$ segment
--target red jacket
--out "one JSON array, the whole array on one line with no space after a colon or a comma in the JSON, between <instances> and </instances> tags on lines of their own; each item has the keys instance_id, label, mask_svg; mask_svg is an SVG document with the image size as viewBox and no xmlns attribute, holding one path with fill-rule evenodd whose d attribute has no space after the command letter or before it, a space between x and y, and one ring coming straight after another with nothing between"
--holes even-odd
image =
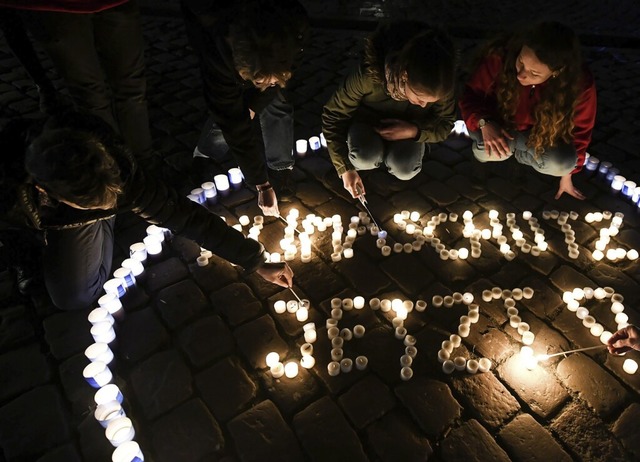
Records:
<instances>
[{"instance_id":1,"label":"red jacket","mask_svg":"<svg viewBox=\"0 0 640 462\"><path fill-rule=\"evenodd\" d=\"M497 77L503 66L503 60L501 56L495 54L485 57L467 83L459 103L460 111L469 131L479 131L478 122L481 118L497 120L501 120L497 104L496 87ZM590 72L585 68L584 77L584 87L575 110L573 137L578 159L574 170L572 174L580 171L584 163L586 150L591 140L596 114L596 92L594 79ZM519 102L513 122L516 129L522 131L531 129L534 124L533 115L535 106L539 101L547 82L533 86L520 86Z\"/></svg>"},{"instance_id":2,"label":"red jacket","mask_svg":"<svg viewBox=\"0 0 640 462\"><path fill-rule=\"evenodd\" d=\"M75 13L95 13L115 7L128 2L130 0L0 0L0 7L4 7L27 10L58 12Z\"/></svg>"}]
</instances>

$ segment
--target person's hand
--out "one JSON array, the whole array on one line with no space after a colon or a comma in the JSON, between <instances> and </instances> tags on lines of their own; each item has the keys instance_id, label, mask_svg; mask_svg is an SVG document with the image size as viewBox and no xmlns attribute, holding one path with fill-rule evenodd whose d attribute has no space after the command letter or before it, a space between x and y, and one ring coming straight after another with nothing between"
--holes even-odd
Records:
<instances>
[{"instance_id":1,"label":"person's hand","mask_svg":"<svg viewBox=\"0 0 640 462\"><path fill-rule=\"evenodd\" d=\"M254 119L255 115L255 112L251 109L249 109L250 118L253 119Z\"/></svg>"},{"instance_id":2,"label":"person's hand","mask_svg":"<svg viewBox=\"0 0 640 462\"><path fill-rule=\"evenodd\" d=\"M394 141L408 139L414 139L418 133L418 127L413 123L398 119L382 119L379 126L373 128L384 139L390 141Z\"/></svg>"},{"instance_id":3,"label":"person's hand","mask_svg":"<svg viewBox=\"0 0 640 462\"><path fill-rule=\"evenodd\" d=\"M278 285L285 288L293 287L293 272L289 266L283 262L278 263L266 263L259 267L255 272L267 281Z\"/></svg>"},{"instance_id":4,"label":"person's hand","mask_svg":"<svg viewBox=\"0 0 640 462\"><path fill-rule=\"evenodd\" d=\"M489 157L494 154L499 158L506 157L512 154L511 153L507 140L513 140L513 138L506 130L492 122L488 122L481 130L482 134L485 151Z\"/></svg>"},{"instance_id":5,"label":"person's hand","mask_svg":"<svg viewBox=\"0 0 640 462\"><path fill-rule=\"evenodd\" d=\"M560 177L559 187L555 197L556 200L560 198L564 192L571 196L580 200L586 199L582 192L575 188L572 182L572 175L568 174Z\"/></svg>"},{"instance_id":6,"label":"person's hand","mask_svg":"<svg viewBox=\"0 0 640 462\"><path fill-rule=\"evenodd\" d=\"M262 185L258 190L258 204L262 211L265 216L280 216L279 212L276 194L272 187Z\"/></svg>"},{"instance_id":7,"label":"person's hand","mask_svg":"<svg viewBox=\"0 0 640 462\"><path fill-rule=\"evenodd\" d=\"M346 190L351 194L353 198L357 198L361 195L365 195L365 189L361 178L356 170L349 170L342 174L343 185Z\"/></svg>"},{"instance_id":8,"label":"person's hand","mask_svg":"<svg viewBox=\"0 0 640 462\"><path fill-rule=\"evenodd\" d=\"M640 350L640 329L634 325L629 325L619 330L612 335L607 343L607 347L610 353L618 355L623 354L632 349Z\"/></svg>"}]
</instances>

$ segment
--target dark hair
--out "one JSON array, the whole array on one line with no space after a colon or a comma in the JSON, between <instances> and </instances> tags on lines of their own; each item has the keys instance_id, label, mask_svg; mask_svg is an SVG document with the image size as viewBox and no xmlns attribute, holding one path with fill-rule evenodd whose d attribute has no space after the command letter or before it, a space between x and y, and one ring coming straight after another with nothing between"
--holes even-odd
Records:
<instances>
[{"instance_id":1,"label":"dark hair","mask_svg":"<svg viewBox=\"0 0 640 462\"><path fill-rule=\"evenodd\" d=\"M230 24L228 38L232 50L235 68L244 79L252 81L259 88L263 90L269 85L260 85L259 80L268 80L275 77L279 86L283 88L291 76L291 70L295 60L301 51L307 39L309 28L308 18L304 9L297 1L289 0L253 0L245 3L236 15L237 19Z\"/></svg>"},{"instance_id":2,"label":"dark hair","mask_svg":"<svg viewBox=\"0 0 640 462\"><path fill-rule=\"evenodd\" d=\"M25 167L36 183L44 189L54 199L67 201L84 208L114 208L123 185L120 176L120 170L117 163L99 137L87 132L68 129L54 129L44 131L27 148L25 159Z\"/></svg>"},{"instance_id":3,"label":"dark hair","mask_svg":"<svg viewBox=\"0 0 640 462\"><path fill-rule=\"evenodd\" d=\"M450 98L454 92L455 82L456 54L453 42L447 33L443 30L419 21L398 21L381 24L365 44L365 60L374 76L386 83L388 91L393 98L402 99L401 91L404 73L409 84L414 88L442 99Z\"/></svg>"},{"instance_id":4,"label":"dark hair","mask_svg":"<svg viewBox=\"0 0 640 462\"><path fill-rule=\"evenodd\" d=\"M524 45L530 48L541 62L548 66L555 76L547 79L540 101L535 107L533 117L535 122L528 140L528 145L536 149L536 154L540 155L545 147L553 146L560 140L567 143L571 142L574 125L574 115L583 80L583 75L580 45L577 36L570 27L557 22L542 22L527 30L522 34L513 36L507 41L504 53L504 65L498 77L497 97L499 109L505 123L509 123L513 118L517 109L520 85L517 80L516 61Z\"/></svg>"}]
</instances>

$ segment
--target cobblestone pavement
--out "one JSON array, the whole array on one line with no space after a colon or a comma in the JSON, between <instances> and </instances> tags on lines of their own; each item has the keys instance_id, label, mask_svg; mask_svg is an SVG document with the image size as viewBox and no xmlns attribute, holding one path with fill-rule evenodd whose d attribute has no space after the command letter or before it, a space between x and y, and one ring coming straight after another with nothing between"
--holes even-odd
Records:
<instances>
[{"instance_id":1,"label":"cobblestone pavement","mask_svg":"<svg viewBox=\"0 0 640 462\"><path fill-rule=\"evenodd\" d=\"M144 280L122 299L128 315L118 326L114 373L147 461L309 461L488 460L543 461L639 460L640 374L630 375L621 370L625 358L613 357L601 349L553 358L528 371L519 353L524 337L513 327L503 298L482 300L493 287L510 290L520 317L534 335L533 350L541 354L601 344L585 325L591 322L563 293L574 289L610 287L623 297L624 314L637 324L640 271L637 260L595 261L594 252L600 229L609 227L613 218L588 223L596 212L624 213L623 224L609 246L640 250L640 219L634 203L612 192L603 178L581 173L575 181L588 197L587 201L554 200L555 182L504 163L493 168L483 188L472 183L471 150L465 137L453 136L426 155L422 173L405 184L380 171L367 175L369 207L393 243L410 243L415 239L394 223L394 215L404 210L418 212L419 218L409 224L423 228L434 225L434 235L449 249L472 248L463 234L463 212L470 210L476 227L490 229L490 210L495 210L516 256L510 261L501 254L497 238L481 241L481 257L443 261L428 242L420 250L383 257L374 237L366 233L355 238L353 258L332 262L331 233L315 231L311 263L293 260L296 292L311 301L310 320L316 323L315 366L293 378L274 379L264 360L271 350L290 360L299 360L304 325L291 313L275 314L274 303L294 296L254 277L245 278L228 264L214 257L206 268L195 265L199 249L193 242L175 237L158 260L147 263ZM113 450L94 416L94 390L83 380L84 350L92 341L86 312L56 312L45 296L19 297L10 274L0 272L0 461L109 461ZM634 45L638 32L631 4L599 2L593 9L576 9L547 1L549 13L573 23L593 41L584 51L597 82L599 97L597 126L589 153L614 165L628 179L640 183L639 140L640 47L610 48L610 36ZM150 116L156 147L165 160L163 176L185 193L199 184L188 175L191 153L205 116L196 61L188 47L181 22L172 3L159 1L163 15L145 15ZM319 25L289 88L296 110L296 135L302 139L319 133L320 109L338 82L356 62L364 31L333 29L327 19L357 3L307 2ZM296 200L281 206L283 216L296 207L302 215L341 216L345 226L361 209L346 195L324 151L297 158L294 174L300 187ZM365 336L344 342L344 357L367 356L367 369L331 376L327 370L331 349L326 321L331 315L331 299L364 296L364 309L344 310L339 328L365 327ZM0 41L0 122L19 115L37 116L37 94L4 43ZM491 371L473 374L461 370L445 375L438 357L442 342L458 331L461 315L478 320L450 357L491 359ZM417 303L403 323L417 350L410 381L401 380L401 359L406 345L395 337L394 318L403 309L376 309L374 298L407 300ZM235 225L241 215L258 215L254 194L241 188L211 208ZM144 238L146 225L131 216L118 221L114 269L126 257L129 245ZM606 330L616 330L616 297L580 301ZM527 246L534 241L534 231L522 214L529 210L545 233L548 250L535 257ZM259 239L272 251L278 249L284 225L268 218ZM480 315L456 300L452 307L436 307L439 295L448 306L454 293L472 293ZM432 9L449 22L463 16L447 2L433 2ZM505 5L502 18L532 17L532 5L520 8ZM527 244L517 247L506 214L513 213ZM410 7L424 13L426 2L384 2L386 9ZM458 42L466 58L479 41L462 33ZM569 258L568 231L574 231L579 255ZM550 211L575 212L562 227L562 217L547 217ZM520 297L516 289L533 288L532 298ZM345 18L357 19L369 13L352 10ZM439 224L428 222L442 213L448 218ZM636 352L625 357L640 361ZM596 41L599 32L606 47Z\"/></svg>"}]
</instances>

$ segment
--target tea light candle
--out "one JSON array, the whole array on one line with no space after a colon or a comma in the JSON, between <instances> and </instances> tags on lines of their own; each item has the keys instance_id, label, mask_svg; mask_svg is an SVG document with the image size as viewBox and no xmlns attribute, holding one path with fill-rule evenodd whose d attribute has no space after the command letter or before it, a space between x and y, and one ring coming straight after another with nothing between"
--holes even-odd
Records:
<instances>
[{"instance_id":1,"label":"tea light candle","mask_svg":"<svg viewBox=\"0 0 640 462\"><path fill-rule=\"evenodd\" d=\"M303 322L307 321L308 317L308 309L306 308L298 308L298 310L296 312L296 318L298 321Z\"/></svg>"},{"instance_id":2,"label":"tea light candle","mask_svg":"<svg viewBox=\"0 0 640 462\"><path fill-rule=\"evenodd\" d=\"M478 371L482 373L488 372L491 368L492 363L490 359L486 358L481 358L478 362Z\"/></svg>"},{"instance_id":3,"label":"tea light candle","mask_svg":"<svg viewBox=\"0 0 640 462\"><path fill-rule=\"evenodd\" d=\"M343 348L344 343L345 339L343 337L339 336L335 337L336 338L331 339L331 344L332 348Z\"/></svg>"},{"instance_id":4,"label":"tea light candle","mask_svg":"<svg viewBox=\"0 0 640 462\"><path fill-rule=\"evenodd\" d=\"M407 334L407 329L402 326L399 326L395 327L395 334L394 334L396 339L403 340L404 338Z\"/></svg>"},{"instance_id":5,"label":"tea light candle","mask_svg":"<svg viewBox=\"0 0 640 462\"><path fill-rule=\"evenodd\" d=\"M302 155L306 154L308 149L308 144L306 139L299 139L297 140L296 141L296 150L297 154Z\"/></svg>"},{"instance_id":6,"label":"tea light candle","mask_svg":"<svg viewBox=\"0 0 640 462\"><path fill-rule=\"evenodd\" d=\"M269 368L273 378L281 378L285 373L285 369L283 363L279 362L278 362Z\"/></svg>"},{"instance_id":7,"label":"tea light candle","mask_svg":"<svg viewBox=\"0 0 640 462\"><path fill-rule=\"evenodd\" d=\"M295 378L298 374L299 370L298 365L297 363L293 361L288 361L284 366L284 373L287 378Z\"/></svg>"},{"instance_id":8,"label":"tea light candle","mask_svg":"<svg viewBox=\"0 0 640 462\"><path fill-rule=\"evenodd\" d=\"M91 328L90 332L96 343L103 343L108 344L114 341L116 337L115 331L113 328L113 324L110 322L104 321L106 322L95 323Z\"/></svg>"},{"instance_id":9,"label":"tea light candle","mask_svg":"<svg viewBox=\"0 0 640 462\"><path fill-rule=\"evenodd\" d=\"M357 356L355 362L356 369L361 370L359 371L365 370L368 364L368 358L365 356Z\"/></svg>"},{"instance_id":10,"label":"tea light candle","mask_svg":"<svg viewBox=\"0 0 640 462\"><path fill-rule=\"evenodd\" d=\"M391 301L387 299L382 299L380 305L380 310L385 313L390 311L391 309Z\"/></svg>"},{"instance_id":11,"label":"tea light candle","mask_svg":"<svg viewBox=\"0 0 640 462\"><path fill-rule=\"evenodd\" d=\"M530 287L525 287L523 290L523 298L526 299L530 299L532 298L534 294L534 290Z\"/></svg>"},{"instance_id":12,"label":"tea light candle","mask_svg":"<svg viewBox=\"0 0 640 462\"><path fill-rule=\"evenodd\" d=\"M113 352L106 343L94 343L85 349L85 356L92 362L101 362L108 365L112 362L114 358L114 354Z\"/></svg>"},{"instance_id":13,"label":"tea light candle","mask_svg":"<svg viewBox=\"0 0 640 462\"><path fill-rule=\"evenodd\" d=\"M144 456L142 452L138 443L134 441L126 441L119 446L115 449L112 455L112 462L140 462L144 461Z\"/></svg>"},{"instance_id":14,"label":"tea light candle","mask_svg":"<svg viewBox=\"0 0 640 462\"><path fill-rule=\"evenodd\" d=\"M514 315L509 317L510 326L517 329L518 326L522 321L520 317L521 316Z\"/></svg>"},{"instance_id":15,"label":"tea light candle","mask_svg":"<svg viewBox=\"0 0 640 462\"><path fill-rule=\"evenodd\" d=\"M336 361L332 361L327 364L327 370L329 375L331 376L335 376L339 375L341 370L340 365L340 363Z\"/></svg>"},{"instance_id":16,"label":"tea light candle","mask_svg":"<svg viewBox=\"0 0 640 462\"><path fill-rule=\"evenodd\" d=\"M353 329L353 336L356 338L361 338L364 336L365 332L365 328L363 325L357 324L359 325L355 325Z\"/></svg>"},{"instance_id":17,"label":"tea light candle","mask_svg":"<svg viewBox=\"0 0 640 462\"><path fill-rule=\"evenodd\" d=\"M442 364L442 369L444 373L449 375L450 374L456 369L456 367L453 361L449 360L445 360Z\"/></svg>"},{"instance_id":18,"label":"tea light candle","mask_svg":"<svg viewBox=\"0 0 640 462\"><path fill-rule=\"evenodd\" d=\"M416 311L420 312L424 312L427 307L427 305L426 301L422 300L417 300L415 304L415 307Z\"/></svg>"},{"instance_id":19,"label":"tea light candle","mask_svg":"<svg viewBox=\"0 0 640 462\"><path fill-rule=\"evenodd\" d=\"M443 297L438 295L434 295L432 298L432 305L435 307L440 307L442 306L444 301Z\"/></svg>"},{"instance_id":20,"label":"tea light candle","mask_svg":"<svg viewBox=\"0 0 640 462\"><path fill-rule=\"evenodd\" d=\"M115 447L118 447L124 443L130 441L132 441L135 436L135 431L131 420L126 417L119 417L110 421L105 430L105 434L110 443Z\"/></svg>"},{"instance_id":21,"label":"tea light candle","mask_svg":"<svg viewBox=\"0 0 640 462\"><path fill-rule=\"evenodd\" d=\"M463 371L466 369L466 365L467 361L464 357L459 356L454 358L453 362L454 362L455 369L458 371Z\"/></svg>"},{"instance_id":22,"label":"tea light candle","mask_svg":"<svg viewBox=\"0 0 640 462\"><path fill-rule=\"evenodd\" d=\"M470 332L470 326L465 324L460 324L458 327L458 335L461 337L468 337L468 336Z\"/></svg>"},{"instance_id":23,"label":"tea light candle","mask_svg":"<svg viewBox=\"0 0 640 462\"><path fill-rule=\"evenodd\" d=\"M522 334L522 343L525 345L531 345L535 339L535 335L530 331L524 331Z\"/></svg>"},{"instance_id":24,"label":"tea light candle","mask_svg":"<svg viewBox=\"0 0 640 462\"><path fill-rule=\"evenodd\" d=\"M301 368L302 367L306 369L310 369L314 367L315 363L315 359L313 356L307 355L308 356L303 356L300 361Z\"/></svg>"},{"instance_id":25,"label":"tea light candle","mask_svg":"<svg viewBox=\"0 0 640 462\"><path fill-rule=\"evenodd\" d=\"M267 367L272 368L277 365L280 361L280 355L276 352L272 351L266 355L265 362Z\"/></svg>"},{"instance_id":26,"label":"tea light candle","mask_svg":"<svg viewBox=\"0 0 640 462\"><path fill-rule=\"evenodd\" d=\"M340 361L340 369L342 373L348 373L352 371L353 365L353 361L349 358L345 358Z\"/></svg>"},{"instance_id":27,"label":"tea light candle","mask_svg":"<svg viewBox=\"0 0 640 462\"><path fill-rule=\"evenodd\" d=\"M108 384L112 381L113 377L112 373L108 366L104 363L99 361L94 361L85 367L83 371L83 375L85 379L92 387L96 388L100 388Z\"/></svg>"},{"instance_id":28,"label":"tea light candle","mask_svg":"<svg viewBox=\"0 0 640 462\"><path fill-rule=\"evenodd\" d=\"M602 334L604 332L604 328L601 324L597 323L594 323L590 328L590 333L594 336L599 338Z\"/></svg>"},{"instance_id":29,"label":"tea light candle","mask_svg":"<svg viewBox=\"0 0 640 462\"><path fill-rule=\"evenodd\" d=\"M471 374L476 374L478 371L479 365L478 361L474 359L471 359L466 362L466 371Z\"/></svg>"},{"instance_id":30,"label":"tea light candle","mask_svg":"<svg viewBox=\"0 0 640 462\"><path fill-rule=\"evenodd\" d=\"M100 404L96 407L94 414L95 419L98 421L103 428L106 428L111 421L116 418L126 416L120 402L114 400L109 402Z\"/></svg>"},{"instance_id":31,"label":"tea light candle","mask_svg":"<svg viewBox=\"0 0 640 462\"><path fill-rule=\"evenodd\" d=\"M601 343L606 345L613 334L610 332L605 330L600 336L600 339Z\"/></svg>"},{"instance_id":32,"label":"tea light candle","mask_svg":"<svg viewBox=\"0 0 640 462\"><path fill-rule=\"evenodd\" d=\"M584 326L590 329L590 328L594 326L596 322L596 320L593 316L589 315L587 315L582 321Z\"/></svg>"},{"instance_id":33,"label":"tea light candle","mask_svg":"<svg viewBox=\"0 0 640 462\"><path fill-rule=\"evenodd\" d=\"M220 174L214 176L214 181L216 189L220 192L220 194L224 196L228 195L230 186L229 180L227 176L228 175Z\"/></svg>"},{"instance_id":34,"label":"tea light candle","mask_svg":"<svg viewBox=\"0 0 640 462\"><path fill-rule=\"evenodd\" d=\"M638 369L638 364L635 360L627 358L623 363L623 370L628 374L632 375L636 373Z\"/></svg>"},{"instance_id":35,"label":"tea light candle","mask_svg":"<svg viewBox=\"0 0 640 462\"><path fill-rule=\"evenodd\" d=\"M113 317L109 312L107 308L100 306L96 308L89 313L88 318L89 322L93 325L102 322L110 322L112 325L115 321Z\"/></svg>"},{"instance_id":36,"label":"tea light candle","mask_svg":"<svg viewBox=\"0 0 640 462\"><path fill-rule=\"evenodd\" d=\"M413 375L413 370L409 367L402 367L400 374L400 376L403 381L407 381L411 379Z\"/></svg>"}]
</instances>

